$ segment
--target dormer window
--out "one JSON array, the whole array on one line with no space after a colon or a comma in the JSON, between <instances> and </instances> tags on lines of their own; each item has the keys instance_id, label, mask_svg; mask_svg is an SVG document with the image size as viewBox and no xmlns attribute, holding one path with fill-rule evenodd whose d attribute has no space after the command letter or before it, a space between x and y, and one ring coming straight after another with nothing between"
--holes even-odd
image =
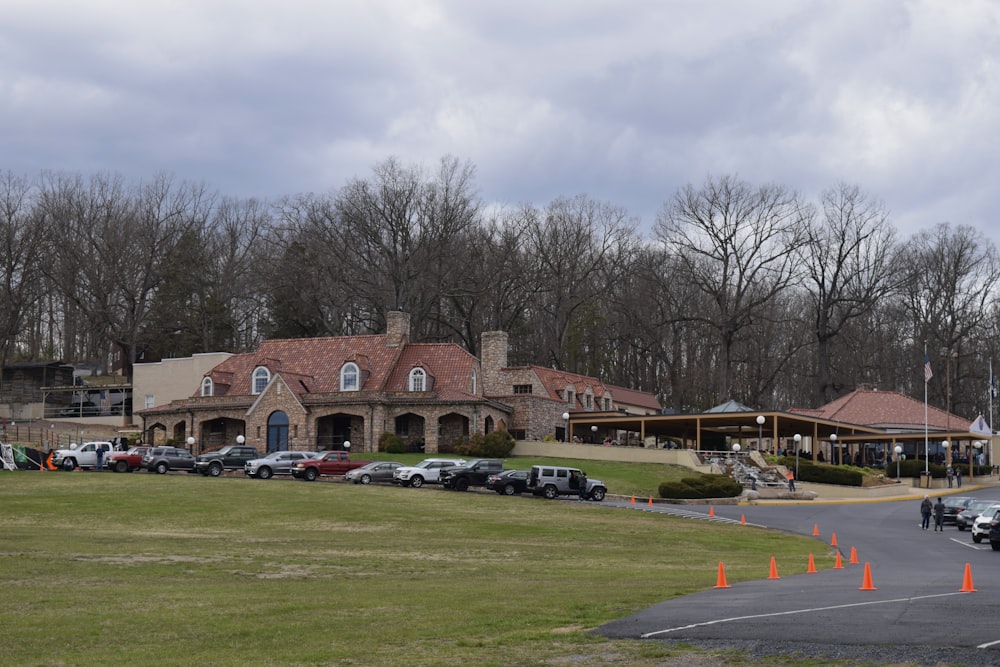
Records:
<instances>
[{"instance_id":1,"label":"dormer window","mask_svg":"<svg viewBox=\"0 0 1000 667\"><path fill-rule=\"evenodd\" d=\"M252 394L260 394L267 385L270 380L270 372L266 367L260 366L255 369L253 373L253 381Z\"/></svg>"},{"instance_id":2,"label":"dormer window","mask_svg":"<svg viewBox=\"0 0 1000 667\"><path fill-rule=\"evenodd\" d=\"M359 368L354 362L345 363L341 369L340 380L340 391L359 391Z\"/></svg>"},{"instance_id":3,"label":"dormer window","mask_svg":"<svg viewBox=\"0 0 1000 667\"><path fill-rule=\"evenodd\" d=\"M425 391L426 383L426 373L422 368L416 367L411 370L409 376L409 391L414 392L421 392Z\"/></svg>"},{"instance_id":4,"label":"dormer window","mask_svg":"<svg viewBox=\"0 0 1000 667\"><path fill-rule=\"evenodd\" d=\"M213 396L214 385L212 379L206 376L203 380L201 384L201 397L209 397Z\"/></svg>"}]
</instances>

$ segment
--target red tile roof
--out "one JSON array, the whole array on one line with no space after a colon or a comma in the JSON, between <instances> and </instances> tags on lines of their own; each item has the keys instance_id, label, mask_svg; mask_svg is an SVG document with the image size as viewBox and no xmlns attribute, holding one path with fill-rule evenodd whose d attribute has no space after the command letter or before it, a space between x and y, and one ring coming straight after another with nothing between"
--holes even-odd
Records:
<instances>
[{"instance_id":1,"label":"red tile roof","mask_svg":"<svg viewBox=\"0 0 1000 667\"><path fill-rule=\"evenodd\" d=\"M618 386L612 385L606 385L613 397L614 402L653 410L659 411L663 408L654 394Z\"/></svg>"},{"instance_id":2,"label":"red tile roof","mask_svg":"<svg viewBox=\"0 0 1000 667\"><path fill-rule=\"evenodd\" d=\"M923 430L925 422L925 406L922 401L918 401L899 392L858 389L816 409L791 408L790 412L826 419L874 427L911 431ZM944 431L969 431L972 421L928 405L926 409L927 428Z\"/></svg>"}]
</instances>

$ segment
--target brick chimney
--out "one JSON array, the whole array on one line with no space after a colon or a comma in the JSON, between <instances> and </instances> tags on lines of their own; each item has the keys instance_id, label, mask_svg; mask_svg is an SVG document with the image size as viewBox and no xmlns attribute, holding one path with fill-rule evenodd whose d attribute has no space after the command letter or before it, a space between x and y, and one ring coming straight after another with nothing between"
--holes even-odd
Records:
<instances>
[{"instance_id":1,"label":"brick chimney","mask_svg":"<svg viewBox=\"0 0 1000 667\"><path fill-rule=\"evenodd\" d=\"M410 330L410 314L400 311L388 311L387 316L386 345L389 347L396 347L409 341Z\"/></svg>"},{"instance_id":2,"label":"brick chimney","mask_svg":"<svg viewBox=\"0 0 1000 667\"><path fill-rule=\"evenodd\" d=\"M498 395L506 393L503 389L504 385L502 370L508 366L508 334L503 331L488 331L481 334L481 364L483 395Z\"/></svg>"}]
</instances>

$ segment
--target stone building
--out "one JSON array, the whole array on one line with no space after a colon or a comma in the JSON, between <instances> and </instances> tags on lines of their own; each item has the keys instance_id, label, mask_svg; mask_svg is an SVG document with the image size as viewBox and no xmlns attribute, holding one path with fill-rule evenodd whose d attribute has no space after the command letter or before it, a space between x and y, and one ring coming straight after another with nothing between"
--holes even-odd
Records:
<instances>
[{"instance_id":1,"label":"stone building","mask_svg":"<svg viewBox=\"0 0 1000 667\"><path fill-rule=\"evenodd\" d=\"M471 434L503 429L522 439L564 438L564 412L614 410L612 391L596 379L534 366L507 367L507 333L486 331L482 337L482 361L452 343L410 343L410 315L400 312L389 312L386 334L264 341L256 352L230 356L204 373L193 395L138 411L147 442L183 441L193 438L196 453L234 442L239 434L262 451L342 449L348 441L353 451L375 451L383 432L400 435L412 451L433 452Z\"/></svg>"}]
</instances>

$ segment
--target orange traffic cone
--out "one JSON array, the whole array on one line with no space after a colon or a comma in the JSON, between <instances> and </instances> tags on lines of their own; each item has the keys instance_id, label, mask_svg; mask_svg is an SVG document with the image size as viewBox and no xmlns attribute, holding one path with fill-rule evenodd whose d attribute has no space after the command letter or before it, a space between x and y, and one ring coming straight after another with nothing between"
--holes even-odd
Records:
<instances>
[{"instance_id":1,"label":"orange traffic cone","mask_svg":"<svg viewBox=\"0 0 1000 667\"><path fill-rule=\"evenodd\" d=\"M849 564L859 564L859 562L856 548L852 546L849 560Z\"/></svg>"},{"instance_id":2,"label":"orange traffic cone","mask_svg":"<svg viewBox=\"0 0 1000 667\"><path fill-rule=\"evenodd\" d=\"M808 563L806 573L817 573L814 559L814 555L810 552L808 559Z\"/></svg>"},{"instance_id":3,"label":"orange traffic cone","mask_svg":"<svg viewBox=\"0 0 1000 667\"><path fill-rule=\"evenodd\" d=\"M740 521L741 525L746 525L746 521L745 516L744 514L741 514L741 518Z\"/></svg>"},{"instance_id":4,"label":"orange traffic cone","mask_svg":"<svg viewBox=\"0 0 1000 667\"><path fill-rule=\"evenodd\" d=\"M970 564L966 562L965 566L963 582L960 592L977 592L973 584Z\"/></svg>"},{"instance_id":5,"label":"orange traffic cone","mask_svg":"<svg viewBox=\"0 0 1000 667\"><path fill-rule=\"evenodd\" d=\"M720 561L718 566L717 583L714 588L728 588L730 587L727 582L723 562Z\"/></svg>"},{"instance_id":6,"label":"orange traffic cone","mask_svg":"<svg viewBox=\"0 0 1000 667\"><path fill-rule=\"evenodd\" d=\"M630 503L632 504L630 505L635 505L635 496L636 495L632 494Z\"/></svg>"},{"instance_id":7,"label":"orange traffic cone","mask_svg":"<svg viewBox=\"0 0 1000 667\"><path fill-rule=\"evenodd\" d=\"M838 551L836 554L835 564L833 565L834 569L843 569L843 565L840 552Z\"/></svg>"},{"instance_id":8,"label":"orange traffic cone","mask_svg":"<svg viewBox=\"0 0 1000 667\"><path fill-rule=\"evenodd\" d=\"M813 533L814 538L815 537L819 537L819 533L818 524L814 524Z\"/></svg>"},{"instance_id":9,"label":"orange traffic cone","mask_svg":"<svg viewBox=\"0 0 1000 667\"><path fill-rule=\"evenodd\" d=\"M862 586L858 589L864 591L874 591L878 589L873 586L870 565L867 561L864 566L864 570L863 581Z\"/></svg>"},{"instance_id":10,"label":"orange traffic cone","mask_svg":"<svg viewBox=\"0 0 1000 667\"><path fill-rule=\"evenodd\" d=\"M835 531L831 534L831 546L836 547L838 546L837 540Z\"/></svg>"},{"instance_id":11,"label":"orange traffic cone","mask_svg":"<svg viewBox=\"0 0 1000 667\"><path fill-rule=\"evenodd\" d=\"M770 560L770 568L769 579L778 579L780 578L777 571L776 562L775 558L772 556Z\"/></svg>"},{"instance_id":12,"label":"orange traffic cone","mask_svg":"<svg viewBox=\"0 0 1000 667\"><path fill-rule=\"evenodd\" d=\"M648 500L648 505L649 507L653 507L653 501L651 497L649 497Z\"/></svg>"},{"instance_id":13,"label":"orange traffic cone","mask_svg":"<svg viewBox=\"0 0 1000 667\"><path fill-rule=\"evenodd\" d=\"M710 506L709 512L708 515L710 517L715 517L715 515L714 506Z\"/></svg>"}]
</instances>

